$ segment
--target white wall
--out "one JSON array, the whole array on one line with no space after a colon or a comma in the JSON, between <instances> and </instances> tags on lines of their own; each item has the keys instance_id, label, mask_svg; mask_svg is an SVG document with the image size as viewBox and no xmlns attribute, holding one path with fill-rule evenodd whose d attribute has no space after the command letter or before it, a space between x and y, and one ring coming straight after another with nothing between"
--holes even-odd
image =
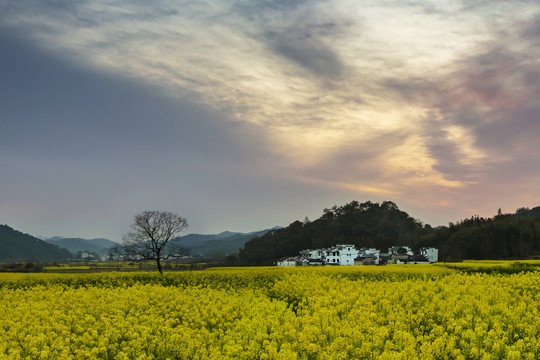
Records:
<instances>
[{"instance_id":1,"label":"white wall","mask_svg":"<svg viewBox=\"0 0 540 360\"><path fill-rule=\"evenodd\" d=\"M344 245L339 251L339 264L342 265L354 265L354 260L358 255L359 252L354 246L350 245Z\"/></svg>"},{"instance_id":2,"label":"white wall","mask_svg":"<svg viewBox=\"0 0 540 360\"><path fill-rule=\"evenodd\" d=\"M420 254L426 257L431 263L436 262L438 262L438 249L436 248L423 248L421 249L420 250Z\"/></svg>"}]
</instances>

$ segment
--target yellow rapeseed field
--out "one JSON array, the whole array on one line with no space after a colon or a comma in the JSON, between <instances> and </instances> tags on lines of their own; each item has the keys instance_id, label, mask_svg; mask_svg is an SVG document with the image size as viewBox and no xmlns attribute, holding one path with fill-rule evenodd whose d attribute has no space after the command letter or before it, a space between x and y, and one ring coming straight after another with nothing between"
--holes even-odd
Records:
<instances>
[{"instance_id":1,"label":"yellow rapeseed field","mask_svg":"<svg viewBox=\"0 0 540 360\"><path fill-rule=\"evenodd\" d=\"M540 359L540 272L532 271L509 274L500 273L464 272L459 269L433 265L389 265L376 267L273 268L213 269L204 271L165 273L163 277L153 272L66 274L0 274L0 359L308 359Z\"/></svg>"}]
</instances>

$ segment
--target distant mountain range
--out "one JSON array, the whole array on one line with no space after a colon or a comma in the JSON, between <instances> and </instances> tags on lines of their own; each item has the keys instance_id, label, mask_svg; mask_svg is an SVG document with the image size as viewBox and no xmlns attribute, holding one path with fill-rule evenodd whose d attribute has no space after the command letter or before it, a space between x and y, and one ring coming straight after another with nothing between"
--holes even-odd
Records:
<instances>
[{"instance_id":1,"label":"distant mountain range","mask_svg":"<svg viewBox=\"0 0 540 360\"><path fill-rule=\"evenodd\" d=\"M53 237L44 239L46 242L68 250L74 255L76 255L80 252L85 252L89 253L96 254L102 259L106 259L109 253L109 249L119 244L108 239L100 238L93 239L73 238Z\"/></svg>"},{"instance_id":2,"label":"distant mountain range","mask_svg":"<svg viewBox=\"0 0 540 360\"><path fill-rule=\"evenodd\" d=\"M176 239L183 246L189 249L192 256L202 258L212 258L225 255L235 255L239 253L239 249L244 246L244 244L253 238L262 236L268 232L279 228L281 227L274 227L274 228L245 233L226 231L218 234L212 235L190 234Z\"/></svg>"},{"instance_id":3,"label":"distant mountain range","mask_svg":"<svg viewBox=\"0 0 540 360\"><path fill-rule=\"evenodd\" d=\"M0 262L23 262L27 261L42 262L60 261L74 258L84 252L96 255L104 260L108 257L109 249L119 244L113 241L102 238L91 239L77 238L66 238L58 236L42 239L20 232L5 225L0 227ZM227 231L213 235L191 234L174 239L190 250L190 254L197 258L211 258L226 255L238 254L239 250L246 242L255 237L261 236L280 227L247 233L233 232Z\"/></svg>"}]
</instances>

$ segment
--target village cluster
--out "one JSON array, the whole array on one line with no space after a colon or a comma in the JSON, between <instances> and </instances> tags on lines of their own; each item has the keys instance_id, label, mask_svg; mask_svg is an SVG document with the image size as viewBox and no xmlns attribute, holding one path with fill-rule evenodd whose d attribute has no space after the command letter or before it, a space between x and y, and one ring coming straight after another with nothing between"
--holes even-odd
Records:
<instances>
[{"instance_id":1,"label":"village cluster","mask_svg":"<svg viewBox=\"0 0 540 360\"><path fill-rule=\"evenodd\" d=\"M340 244L331 248L311 250L309 249L300 251L299 256L282 259L278 261L276 265L281 266L311 266L334 265L373 265L396 264L420 264L433 263L438 261L438 248L422 248L416 255L408 246L393 246L389 248L387 253L382 253L380 250L372 248L362 248L358 249L353 245Z\"/></svg>"}]
</instances>

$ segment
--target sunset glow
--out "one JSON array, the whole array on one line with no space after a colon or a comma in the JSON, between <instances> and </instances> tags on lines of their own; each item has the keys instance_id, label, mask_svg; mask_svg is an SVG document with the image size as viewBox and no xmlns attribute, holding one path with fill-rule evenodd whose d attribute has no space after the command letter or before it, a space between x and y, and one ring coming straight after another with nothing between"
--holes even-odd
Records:
<instances>
[{"instance_id":1,"label":"sunset glow","mask_svg":"<svg viewBox=\"0 0 540 360\"><path fill-rule=\"evenodd\" d=\"M389 1L311 1L289 2L156 1L152 3L121 1L44 2L32 1L0 1L0 40L2 45L0 104L1 221L37 235L73 235L118 238L135 212L148 209L172 210L187 217L193 232L246 231L287 224L306 215L316 219L325 207L353 200L392 201L409 214L435 226L475 215L493 216L499 208L509 213L521 206L539 206L540 188L540 40L540 5L533 2L482 1L427 1L408 3Z\"/></svg>"}]
</instances>

